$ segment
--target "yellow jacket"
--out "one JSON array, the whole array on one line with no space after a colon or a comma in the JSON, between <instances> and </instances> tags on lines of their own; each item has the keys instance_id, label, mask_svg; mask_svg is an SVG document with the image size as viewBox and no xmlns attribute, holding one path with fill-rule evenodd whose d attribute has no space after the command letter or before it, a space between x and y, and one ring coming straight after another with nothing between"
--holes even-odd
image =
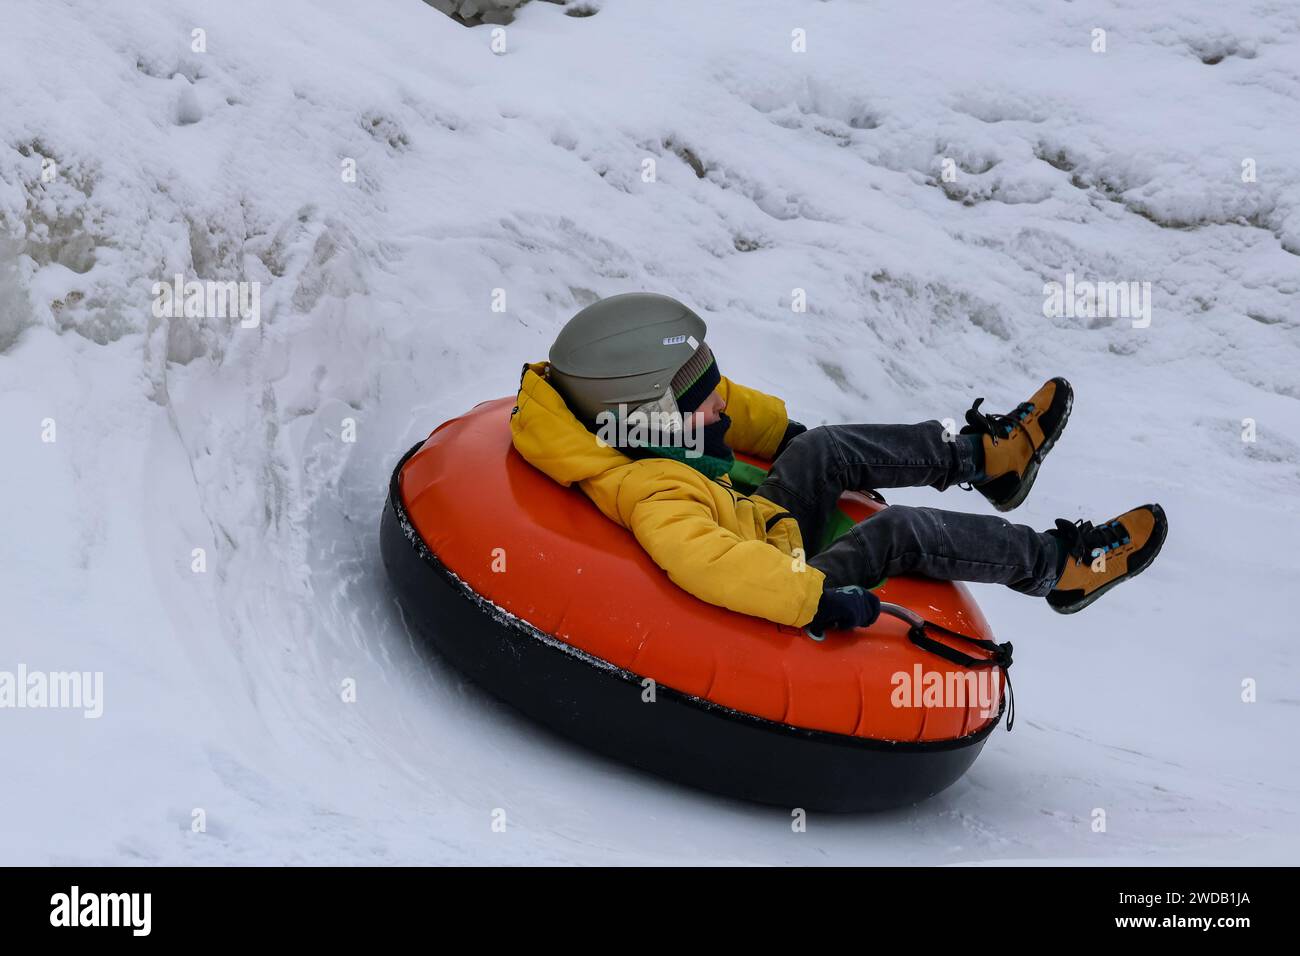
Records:
<instances>
[{"instance_id":1,"label":"yellow jacket","mask_svg":"<svg viewBox=\"0 0 1300 956\"><path fill-rule=\"evenodd\" d=\"M602 443L571 412L560 395L546 379L549 363L526 364L511 421L513 445L528 462L565 487L576 484L608 518L631 531L641 546L674 583L701 600L785 625L804 626L813 619L823 590L824 574L804 562L803 544L797 522L776 504L758 495L744 496L734 490L726 476L714 481L684 463L664 458L633 459ZM725 438L732 449L771 459L785 432L788 420L783 400L723 379L718 388L732 422Z\"/></svg>"}]
</instances>

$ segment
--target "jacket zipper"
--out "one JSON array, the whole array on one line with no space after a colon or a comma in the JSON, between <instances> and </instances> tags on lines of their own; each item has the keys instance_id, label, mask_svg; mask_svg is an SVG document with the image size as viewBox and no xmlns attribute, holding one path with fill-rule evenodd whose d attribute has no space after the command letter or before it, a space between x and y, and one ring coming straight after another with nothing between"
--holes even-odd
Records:
<instances>
[{"instance_id":1,"label":"jacket zipper","mask_svg":"<svg viewBox=\"0 0 1300 956\"><path fill-rule=\"evenodd\" d=\"M787 518L796 518L796 516L787 511L782 511L774 514L765 521L765 533L770 532L773 526L778 522ZM746 500L753 500L746 496L740 496L731 487L716 479L711 479L716 483L728 491L734 502L738 504L742 497Z\"/></svg>"}]
</instances>

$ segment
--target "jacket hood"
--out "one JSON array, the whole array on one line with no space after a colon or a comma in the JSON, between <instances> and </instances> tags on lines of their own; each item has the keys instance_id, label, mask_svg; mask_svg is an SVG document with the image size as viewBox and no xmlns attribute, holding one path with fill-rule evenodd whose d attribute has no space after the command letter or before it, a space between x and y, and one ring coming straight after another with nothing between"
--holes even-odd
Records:
<instances>
[{"instance_id":1,"label":"jacket hood","mask_svg":"<svg viewBox=\"0 0 1300 956\"><path fill-rule=\"evenodd\" d=\"M612 447L603 445L575 416L556 389L546 379L549 369L548 361L525 364L515 407L511 416L511 430L514 447L531 464L564 486L595 477L614 468L633 463L631 459Z\"/></svg>"}]
</instances>

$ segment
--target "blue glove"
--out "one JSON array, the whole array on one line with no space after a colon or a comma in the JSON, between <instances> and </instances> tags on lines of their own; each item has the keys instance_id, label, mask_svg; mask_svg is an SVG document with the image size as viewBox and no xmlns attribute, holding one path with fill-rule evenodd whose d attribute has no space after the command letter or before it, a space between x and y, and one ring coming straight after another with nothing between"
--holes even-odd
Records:
<instances>
[{"instance_id":1,"label":"blue glove","mask_svg":"<svg viewBox=\"0 0 1300 956\"><path fill-rule=\"evenodd\" d=\"M881 603L877 595L857 585L826 589L821 597L817 612L807 628L818 635L828 629L847 629L870 626L879 616Z\"/></svg>"}]
</instances>

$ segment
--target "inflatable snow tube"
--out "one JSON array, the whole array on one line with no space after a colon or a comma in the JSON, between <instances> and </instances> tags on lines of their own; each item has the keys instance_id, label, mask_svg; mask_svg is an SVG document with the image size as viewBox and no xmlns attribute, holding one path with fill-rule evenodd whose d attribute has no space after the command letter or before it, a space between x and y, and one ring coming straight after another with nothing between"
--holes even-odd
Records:
<instances>
[{"instance_id":1,"label":"inflatable snow tube","mask_svg":"<svg viewBox=\"0 0 1300 956\"><path fill-rule=\"evenodd\" d=\"M564 488L526 462L513 448L508 424L513 399L502 397L443 424L402 458L392 476L381 526L381 556L406 618L437 652L490 692L552 729L610 756L677 781L738 798L781 806L848 812L914 804L948 787L970 767L1006 707L1002 681L992 693L970 693L976 674L1001 674L999 667L969 669L911 640L907 623L884 615L871 629L831 633L818 642L802 630L735 613L697 600L671 582L626 530L607 519L575 488ZM964 586L918 578L890 578L875 590L882 600L914 611L944 628L988 641L989 627ZM841 499L842 525L865 519L882 505L852 492ZM968 654L991 656L959 642L943 642Z\"/></svg>"}]
</instances>

